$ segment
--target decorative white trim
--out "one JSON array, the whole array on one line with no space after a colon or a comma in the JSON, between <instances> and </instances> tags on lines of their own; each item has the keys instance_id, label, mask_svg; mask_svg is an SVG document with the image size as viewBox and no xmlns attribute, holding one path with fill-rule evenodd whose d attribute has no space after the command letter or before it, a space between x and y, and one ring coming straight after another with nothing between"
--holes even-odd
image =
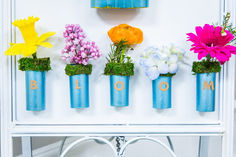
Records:
<instances>
[{"instance_id":1,"label":"decorative white trim","mask_svg":"<svg viewBox=\"0 0 236 157\"><path fill-rule=\"evenodd\" d=\"M105 139L106 138L96 137L85 137L80 139L79 139L72 143L64 150L60 156L60 157L64 157L69 151L77 145L83 142L93 140L97 140L101 141L105 143L112 149L114 157L118 157L117 153L118 154L115 148L112 143Z\"/></svg>"},{"instance_id":2,"label":"decorative white trim","mask_svg":"<svg viewBox=\"0 0 236 157\"><path fill-rule=\"evenodd\" d=\"M194 125L188 126L182 125L170 126L166 125L154 126L102 126L104 127L96 126L72 126L68 125L62 126L41 126L43 125L36 126L32 126L28 125L30 126L21 126L13 127L12 130L12 135L16 137L19 136L25 136L29 135L38 136L76 136L80 135L85 136L91 136L96 135L105 136L128 135L126 136L137 135L144 135L149 134L163 136L168 134L169 135L176 135L181 136L182 134L187 135L205 135L209 136L214 135L222 135L225 130L222 126L207 125L201 126L203 125Z\"/></svg>"},{"instance_id":3,"label":"decorative white trim","mask_svg":"<svg viewBox=\"0 0 236 157\"><path fill-rule=\"evenodd\" d=\"M0 57L2 61L0 66L2 79L1 77L1 81L1 110L1 156L4 157L11 157L13 154L12 146L11 127L12 126L11 121L12 120L11 113L11 96L10 98L11 92L11 73L9 72L11 67L11 61L12 61L11 57L7 57L2 53L0 53ZM3 15L2 20L3 18L3 38L4 36L3 45L3 50L7 49L9 44L11 41L11 17L12 1L10 0L6 0L2 1L3 5L2 4Z\"/></svg>"},{"instance_id":4,"label":"decorative white trim","mask_svg":"<svg viewBox=\"0 0 236 157\"><path fill-rule=\"evenodd\" d=\"M165 144L159 140L156 139L151 137L136 137L138 138L134 138L125 143L122 147L120 151L118 156L121 157L123 157L124 153L126 149L131 143L136 142L141 140L145 140L154 142L158 144L168 151L171 155L172 157L176 157L176 154Z\"/></svg>"},{"instance_id":5,"label":"decorative white trim","mask_svg":"<svg viewBox=\"0 0 236 157\"><path fill-rule=\"evenodd\" d=\"M234 92L235 78L235 57L234 55L231 59L231 62L228 62L224 68L224 74L225 78L226 78L224 83L225 85L224 90L223 88L224 94L224 109L223 111L225 116L224 117L223 122L225 130L225 132L223 136L222 137L222 157L233 157L233 146L234 140L233 142L234 131L233 133L234 125ZM236 3L235 0L224 0L224 13L229 12L231 12L232 16L233 24L236 24L236 19L235 21L236 15L236 6L235 8Z\"/></svg>"}]
</instances>

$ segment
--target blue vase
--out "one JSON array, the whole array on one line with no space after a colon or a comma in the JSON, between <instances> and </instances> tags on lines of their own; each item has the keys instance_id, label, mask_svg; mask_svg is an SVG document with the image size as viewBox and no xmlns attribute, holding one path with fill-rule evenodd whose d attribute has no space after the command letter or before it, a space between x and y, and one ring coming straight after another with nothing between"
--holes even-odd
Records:
<instances>
[{"instance_id":1,"label":"blue vase","mask_svg":"<svg viewBox=\"0 0 236 157\"><path fill-rule=\"evenodd\" d=\"M110 92L111 106L116 107L125 107L129 106L129 78L128 76L124 76L112 75L110 77Z\"/></svg>"},{"instance_id":2,"label":"blue vase","mask_svg":"<svg viewBox=\"0 0 236 157\"><path fill-rule=\"evenodd\" d=\"M159 76L157 79L152 81L153 97L153 108L158 109L167 109L171 108L171 83L172 77Z\"/></svg>"},{"instance_id":3,"label":"blue vase","mask_svg":"<svg viewBox=\"0 0 236 157\"><path fill-rule=\"evenodd\" d=\"M200 74L196 74L196 82L197 80L196 87L197 92L196 90L197 98L196 96L197 104L197 111L202 112L214 112L215 110L215 89L216 73L198 73Z\"/></svg>"},{"instance_id":4,"label":"blue vase","mask_svg":"<svg viewBox=\"0 0 236 157\"><path fill-rule=\"evenodd\" d=\"M149 0L91 0L91 7L94 8L144 8L148 7L149 3Z\"/></svg>"},{"instance_id":5,"label":"blue vase","mask_svg":"<svg viewBox=\"0 0 236 157\"><path fill-rule=\"evenodd\" d=\"M29 111L41 111L45 110L45 72L35 71L27 71L25 72L26 84L26 102L27 104L26 109Z\"/></svg>"},{"instance_id":6,"label":"blue vase","mask_svg":"<svg viewBox=\"0 0 236 157\"><path fill-rule=\"evenodd\" d=\"M69 77L70 87L70 92L71 108L88 108L89 106L89 76L86 74L81 74L77 75L74 75Z\"/></svg>"}]
</instances>

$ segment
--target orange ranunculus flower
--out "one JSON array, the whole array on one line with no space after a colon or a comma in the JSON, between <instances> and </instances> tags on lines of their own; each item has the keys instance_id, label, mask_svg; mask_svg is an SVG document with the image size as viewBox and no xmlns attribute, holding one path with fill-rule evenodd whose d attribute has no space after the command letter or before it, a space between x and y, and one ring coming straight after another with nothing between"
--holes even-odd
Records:
<instances>
[{"instance_id":1,"label":"orange ranunculus flower","mask_svg":"<svg viewBox=\"0 0 236 157\"><path fill-rule=\"evenodd\" d=\"M121 24L119 25L114 27L108 31L108 34L113 43L118 43L122 41L126 41L126 43L124 44L131 45L138 44L142 43L143 39L143 32L138 28L133 27L127 24Z\"/></svg>"}]
</instances>

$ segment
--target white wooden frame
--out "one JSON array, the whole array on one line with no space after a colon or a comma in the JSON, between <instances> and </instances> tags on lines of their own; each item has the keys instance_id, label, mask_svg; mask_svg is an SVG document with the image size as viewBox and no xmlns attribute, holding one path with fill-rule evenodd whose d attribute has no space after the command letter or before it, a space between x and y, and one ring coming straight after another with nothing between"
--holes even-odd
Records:
<instances>
[{"instance_id":1,"label":"white wooden frame","mask_svg":"<svg viewBox=\"0 0 236 157\"><path fill-rule=\"evenodd\" d=\"M23 125L25 124L20 125L13 123L14 111L13 105L15 100L13 95L15 91L14 87L15 85L14 79L16 66L16 57L5 57L2 52L0 55L1 59L1 93L1 156L8 157L12 157L12 137L29 136L114 136L120 135L125 136L147 135L160 136L172 135L179 136L190 136L194 135L201 136L222 136L222 157L233 157L233 127L234 105L234 75L235 61L233 57L230 62L225 65L220 75L221 78L220 89L221 103L225 106L221 108L222 112L220 124L194 125L118 125L120 126L112 125ZM15 0L3 0L3 4L2 9L4 14L2 18L3 20L3 34L4 38L3 43L3 50L6 50L10 42L14 42L14 29L11 24L12 20L15 15ZM233 14L234 25L236 23L235 18L236 18L235 9L236 4L235 0L221 0L221 19L228 10Z\"/></svg>"}]
</instances>

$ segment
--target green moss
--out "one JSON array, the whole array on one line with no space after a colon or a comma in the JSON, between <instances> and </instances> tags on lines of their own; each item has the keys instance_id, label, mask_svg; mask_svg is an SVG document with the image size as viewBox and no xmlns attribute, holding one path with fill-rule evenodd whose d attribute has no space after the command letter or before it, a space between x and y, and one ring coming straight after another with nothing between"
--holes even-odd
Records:
<instances>
[{"instance_id":1,"label":"green moss","mask_svg":"<svg viewBox=\"0 0 236 157\"><path fill-rule=\"evenodd\" d=\"M113 75L128 76L134 75L134 64L132 63L114 63L110 62L112 63L107 63L105 68L104 73L106 75Z\"/></svg>"},{"instance_id":2,"label":"green moss","mask_svg":"<svg viewBox=\"0 0 236 157\"><path fill-rule=\"evenodd\" d=\"M168 73L166 74L160 74L160 76L167 77L172 77L176 75L176 73L172 74L173 73Z\"/></svg>"},{"instance_id":3,"label":"green moss","mask_svg":"<svg viewBox=\"0 0 236 157\"><path fill-rule=\"evenodd\" d=\"M66 75L70 76L82 74L86 74L90 75L92 72L92 66L91 64L85 65L80 65L82 64L75 65L67 64L65 70Z\"/></svg>"},{"instance_id":4,"label":"green moss","mask_svg":"<svg viewBox=\"0 0 236 157\"><path fill-rule=\"evenodd\" d=\"M51 70L50 63L50 58L22 58L18 60L19 66L19 70L24 71L47 71Z\"/></svg>"},{"instance_id":5,"label":"green moss","mask_svg":"<svg viewBox=\"0 0 236 157\"><path fill-rule=\"evenodd\" d=\"M192 71L195 73L193 74L200 73L209 73L216 72L216 73L221 71L221 66L219 62L217 61L210 61L204 60L200 62L193 62Z\"/></svg>"}]
</instances>

